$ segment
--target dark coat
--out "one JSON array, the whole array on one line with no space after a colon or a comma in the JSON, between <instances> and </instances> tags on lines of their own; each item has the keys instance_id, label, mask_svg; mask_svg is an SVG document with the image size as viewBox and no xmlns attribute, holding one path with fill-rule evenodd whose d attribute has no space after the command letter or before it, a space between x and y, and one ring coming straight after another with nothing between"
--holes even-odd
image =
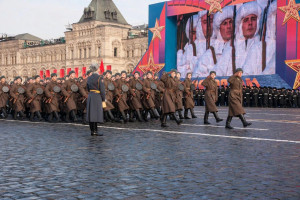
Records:
<instances>
[{"instance_id":1,"label":"dark coat","mask_svg":"<svg viewBox=\"0 0 300 200\"><path fill-rule=\"evenodd\" d=\"M202 82L202 85L206 88L205 93L205 98L204 96L205 104L205 108L206 112L218 112L218 110L216 106L216 103L218 99L218 86L216 81L209 76Z\"/></svg>"},{"instance_id":2,"label":"dark coat","mask_svg":"<svg viewBox=\"0 0 300 200\"><path fill-rule=\"evenodd\" d=\"M87 83L87 87L89 94L88 93L87 104L87 119L86 117L87 122L95 122L102 123L104 122L103 117L103 108L102 104L105 100L105 87L103 79L97 74L93 74L88 78ZM100 93L95 92L92 90L100 91Z\"/></svg>"},{"instance_id":3,"label":"dark coat","mask_svg":"<svg viewBox=\"0 0 300 200\"><path fill-rule=\"evenodd\" d=\"M232 75L228 80L228 81L230 84L229 103L229 111L228 116L237 116L245 113L243 106L243 81L240 77Z\"/></svg>"}]
</instances>

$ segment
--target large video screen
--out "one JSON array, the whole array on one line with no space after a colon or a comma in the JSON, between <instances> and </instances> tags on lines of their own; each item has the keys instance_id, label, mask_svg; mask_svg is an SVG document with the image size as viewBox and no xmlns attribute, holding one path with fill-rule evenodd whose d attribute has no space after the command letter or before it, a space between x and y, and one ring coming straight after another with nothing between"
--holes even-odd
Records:
<instances>
[{"instance_id":1,"label":"large video screen","mask_svg":"<svg viewBox=\"0 0 300 200\"><path fill-rule=\"evenodd\" d=\"M188 72L193 72L193 77L204 77L208 76L210 71L216 71L217 76L231 76L236 68L242 68L245 75L266 75L275 74L276 30L276 21L277 1L259 0L233 6L227 6L222 8L222 12L213 13L209 14L207 10L194 13L177 16L177 68L184 78Z\"/></svg>"}]
</instances>

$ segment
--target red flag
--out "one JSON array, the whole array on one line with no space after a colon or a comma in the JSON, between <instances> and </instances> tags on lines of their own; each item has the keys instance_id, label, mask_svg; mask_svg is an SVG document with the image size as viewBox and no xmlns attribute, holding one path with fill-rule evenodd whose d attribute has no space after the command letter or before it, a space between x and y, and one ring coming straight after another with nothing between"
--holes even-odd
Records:
<instances>
[{"instance_id":1,"label":"red flag","mask_svg":"<svg viewBox=\"0 0 300 200\"><path fill-rule=\"evenodd\" d=\"M65 73L64 69L60 69L60 78L64 78L65 74Z\"/></svg>"},{"instance_id":2,"label":"red flag","mask_svg":"<svg viewBox=\"0 0 300 200\"><path fill-rule=\"evenodd\" d=\"M86 67L83 67L82 70L82 77L85 78L86 76Z\"/></svg>"},{"instance_id":3,"label":"red flag","mask_svg":"<svg viewBox=\"0 0 300 200\"><path fill-rule=\"evenodd\" d=\"M71 68L67 68L67 76L71 70Z\"/></svg>"},{"instance_id":4,"label":"red flag","mask_svg":"<svg viewBox=\"0 0 300 200\"><path fill-rule=\"evenodd\" d=\"M77 68L79 67L75 68L75 73L77 79L79 75L79 69Z\"/></svg>"},{"instance_id":5,"label":"red flag","mask_svg":"<svg viewBox=\"0 0 300 200\"><path fill-rule=\"evenodd\" d=\"M103 60L101 60L100 69L100 74L103 74L104 70L104 67Z\"/></svg>"},{"instance_id":6,"label":"red flag","mask_svg":"<svg viewBox=\"0 0 300 200\"><path fill-rule=\"evenodd\" d=\"M50 70L46 70L46 78L49 78L50 76Z\"/></svg>"},{"instance_id":7,"label":"red flag","mask_svg":"<svg viewBox=\"0 0 300 200\"><path fill-rule=\"evenodd\" d=\"M40 71L40 78L43 79L44 79L44 71Z\"/></svg>"},{"instance_id":8,"label":"red flag","mask_svg":"<svg viewBox=\"0 0 300 200\"><path fill-rule=\"evenodd\" d=\"M110 70L111 72L111 65L107 65L107 70Z\"/></svg>"},{"instance_id":9,"label":"red flag","mask_svg":"<svg viewBox=\"0 0 300 200\"><path fill-rule=\"evenodd\" d=\"M57 69L55 69L54 68L53 73L57 74Z\"/></svg>"}]
</instances>

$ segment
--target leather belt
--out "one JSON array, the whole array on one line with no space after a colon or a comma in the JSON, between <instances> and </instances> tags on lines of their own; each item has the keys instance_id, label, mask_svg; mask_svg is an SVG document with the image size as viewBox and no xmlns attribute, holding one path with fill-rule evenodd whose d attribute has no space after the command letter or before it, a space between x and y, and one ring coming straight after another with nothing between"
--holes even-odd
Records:
<instances>
[{"instance_id":1,"label":"leather belt","mask_svg":"<svg viewBox=\"0 0 300 200\"><path fill-rule=\"evenodd\" d=\"M98 90L90 90L90 92L98 94L100 94L100 91Z\"/></svg>"}]
</instances>

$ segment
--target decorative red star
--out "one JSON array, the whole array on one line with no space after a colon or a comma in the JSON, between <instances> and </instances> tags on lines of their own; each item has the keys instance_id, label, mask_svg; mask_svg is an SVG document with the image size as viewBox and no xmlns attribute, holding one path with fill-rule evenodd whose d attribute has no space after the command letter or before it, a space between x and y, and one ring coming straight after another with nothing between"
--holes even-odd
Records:
<instances>
[{"instance_id":1,"label":"decorative red star","mask_svg":"<svg viewBox=\"0 0 300 200\"><path fill-rule=\"evenodd\" d=\"M300 59L296 60L287 60L286 59L285 64L292 69L297 72L296 78L294 84L293 88L296 89L300 87Z\"/></svg>"},{"instance_id":2,"label":"decorative red star","mask_svg":"<svg viewBox=\"0 0 300 200\"><path fill-rule=\"evenodd\" d=\"M148 29L153 33L152 41L153 40L156 38L159 38L161 41L161 34L160 32L166 27L164 26L159 26L159 23L157 19L156 20L155 27L151 28Z\"/></svg>"},{"instance_id":3,"label":"decorative red star","mask_svg":"<svg viewBox=\"0 0 300 200\"><path fill-rule=\"evenodd\" d=\"M290 0L287 6L278 7L280 8L278 9L285 13L285 15L282 26L284 24L292 18L299 22L300 22L300 19L298 11L300 10L300 4L296 4L295 1L295 0Z\"/></svg>"},{"instance_id":4,"label":"decorative red star","mask_svg":"<svg viewBox=\"0 0 300 200\"><path fill-rule=\"evenodd\" d=\"M148 73L146 72L150 71L154 74L160 72L165 65L165 63L161 64L155 64L154 62L153 53L151 50L150 55L148 60L148 64L144 65L140 65L139 67L143 73Z\"/></svg>"},{"instance_id":5,"label":"decorative red star","mask_svg":"<svg viewBox=\"0 0 300 200\"><path fill-rule=\"evenodd\" d=\"M209 15L212 13L215 13L219 11L220 12L222 13L222 8L220 3L224 1L222 0L205 0L206 3L210 5L209 12L208 16Z\"/></svg>"}]
</instances>

